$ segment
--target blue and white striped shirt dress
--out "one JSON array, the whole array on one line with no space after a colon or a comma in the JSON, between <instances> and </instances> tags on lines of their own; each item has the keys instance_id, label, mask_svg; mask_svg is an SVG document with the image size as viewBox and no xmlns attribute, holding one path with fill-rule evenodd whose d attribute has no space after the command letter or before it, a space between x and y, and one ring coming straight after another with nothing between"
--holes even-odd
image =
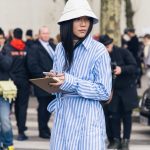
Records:
<instances>
[{"instance_id":1,"label":"blue and white striped shirt dress","mask_svg":"<svg viewBox=\"0 0 150 150\"><path fill-rule=\"evenodd\" d=\"M56 94L56 99L51 102L48 106L48 112L54 112L55 117L52 132L50 144L50 150L105 150L105 141L106 137L105 124L105 120L102 107L99 101L104 101L108 100L111 92L111 86L112 82L110 62L110 58L108 53L105 47L100 43L96 41L89 35L75 50L74 53L73 63L69 72L65 72L65 81L60 88L65 92ZM65 54L64 49L61 43L59 43L56 48L56 51L54 59L54 65L53 70L62 73L65 60Z\"/></svg>"}]
</instances>

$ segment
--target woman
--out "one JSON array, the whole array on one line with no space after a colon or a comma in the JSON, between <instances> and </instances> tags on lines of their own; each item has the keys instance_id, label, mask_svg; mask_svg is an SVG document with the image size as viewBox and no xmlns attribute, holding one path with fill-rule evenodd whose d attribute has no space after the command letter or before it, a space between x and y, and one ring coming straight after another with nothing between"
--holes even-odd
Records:
<instances>
[{"instance_id":1,"label":"woman","mask_svg":"<svg viewBox=\"0 0 150 150\"><path fill-rule=\"evenodd\" d=\"M111 71L109 54L103 45L93 39L89 34L92 30L93 24L98 22L97 18L92 11L87 1L85 0L80 1L78 0L69 0L66 5L62 16L59 21L60 29L61 43L58 44L55 55L54 59L54 63L53 72L50 72L49 76L56 76L61 80L56 83L51 83L50 85L54 93L56 93L57 98L49 104L48 109L50 112L55 111L55 116L54 125L52 131L50 150L105 150L105 121L103 112L102 107L99 101L105 101L109 99L111 88Z\"/></svg>"}]
</instances>

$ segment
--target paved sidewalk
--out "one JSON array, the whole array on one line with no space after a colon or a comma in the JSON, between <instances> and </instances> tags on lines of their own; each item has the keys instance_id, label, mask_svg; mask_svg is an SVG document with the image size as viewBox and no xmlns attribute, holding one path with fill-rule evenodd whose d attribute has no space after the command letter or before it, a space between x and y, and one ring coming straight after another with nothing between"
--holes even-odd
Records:
<instances>
[{"instance_id":1,"label":"paved sidewalk","mask_svg":"<svg viewBox=\"0 0 150 150\"><path fill-rule=\"evenodd\" d=\"M30 101L29 106L27 118L27 125L28 129L26 133L29 137L29 140L21 142L20 142L16 140L17 132L16 123L14 115L10 116L12 117L12 121L14 136L14 143L16 150L49 150L49 140L45 140L41 138L38 137L38 133L37 116L37 111L36 109L38 105L35 97L30 97ZM150 150L150 127L142 125L137 122L138 120L139 115L138 111L134 111L133 116L134 121L137 121L133 123L133 129L132 133L131 140L130 150ZM148 86L148 80L144 75L142 78L142 88L140 89L138 89L138 94L141 96L143 92ZM52 127L53 123L53 116L52 116L48 126Z\"/></svg>"}]
</instances>

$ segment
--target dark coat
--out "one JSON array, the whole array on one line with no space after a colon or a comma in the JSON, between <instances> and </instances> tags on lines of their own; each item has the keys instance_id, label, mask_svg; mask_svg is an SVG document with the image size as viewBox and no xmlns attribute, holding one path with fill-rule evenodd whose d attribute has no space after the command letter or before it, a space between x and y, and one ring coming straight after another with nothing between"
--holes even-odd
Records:
<instances>
[{"instance_id":1,"label":"dark coat","mask_svg":"<svg viewBox=\"0 0 150 150\"><path fill-rule=\"evenodd\" d=\"M137 68L136 62L134 58L130 52L128 50L120 48L114 46L112 53L110 54L111 60L112 62L116 62L117 66L120 66L122 71L120 75L117 76L115 82L113 91L114 91L112 100L108 107L110 111L114 112L118 109L119 105L119 99L121 99L124 107L125 111L129 111L138 106L137 93L136 89L136 85L135 81Z\"/></svg>"},{"instance_id":2,"label":"dark coat","mask_svg":"<svg viewBox=\"0 0 150 150\"><path fill-rule=\"evenodd\" d=\"M0 50L0 82L2 80L6 80L10 79L9 70L10 72L11 66L13 61L12 58L8 52L4 51L4 50L3 48L1 52Z\"/></svg>"},{"instance_id":3,"label":"dark coat","mask_svg":"<svg viewBox=\"0 0 150 150\"><path fill-rule=\"evenodd\" d=\"M127 42L129 43L127 43L129 51L132 53L136 60L138 59L139 46L139 42L137 36L136 35L134 36L130 39L131 40Z\"/></svg>"},{"instance_id":4,"label":"dark coat","mask_svg":"<svg viewBox=\"0 0 150 150\"><path fill-rule=\"evenodd\" d=\"M20 51L13 47L12 47L9 43L5 45L1 53L0 54L0 80L6 80L10 78L18 85L20 84L20 86L22 82L28 82L28 75L26 63L26 48Z\"/></svg>"},{"instance_id":5,"label":"dark coat","mask_svg":"<svg viewBox=\"0 0 150 150\"><path fill-rule=\"evenodd\" d=\"M29 48L34 44L34 40L32 40L28 39L25 43L28 48Z\"/></svg>"},{"instance_id":6,"label":"dark coat","mask_svg":"<svg viewBox=\"0 0 150 150\"><path fill-rule=\"evenodd\" d=\"M131 40L127 42L129 43L127 43L129 51L132 53L137 63L137 65L142 71L141 66L141 56L140 43L137 36L136 35L134 36L130 39Z\"/></svg>"},{"instance_id":7,"label":"dark coat","mask_svg":"<svg viewBox=\"0 0 150 150\"><path fill-rule=\"evenodd\" d=\"M42 73L44 72L48 72L52 69L53 65L53 61L49 54L48 53L39 41L38 39L34 44L28 51L27 59L28 69L30 74L30 78L41 78L46 76ZM34 88L35 94L35 96L40 97L44 96L48 96L50 95L41 89L35 86ZM54 50L55 48L55 44L54 46L51 42L50 45Z\"/></svg>"}]
</instances>

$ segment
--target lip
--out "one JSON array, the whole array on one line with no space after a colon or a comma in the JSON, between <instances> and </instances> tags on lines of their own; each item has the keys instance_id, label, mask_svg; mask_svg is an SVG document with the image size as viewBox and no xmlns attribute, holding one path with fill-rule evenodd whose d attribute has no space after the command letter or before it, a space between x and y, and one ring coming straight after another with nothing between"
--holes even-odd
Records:
<instances>
[{"instance_id":1,"label":"lip","mask_svg":"<svg viewBox=\"0 0 150 150\"><path fill-rule=\"evenodd\" d=\"M79 32L84 33L87 31L85 30L79 30Z\"/></svg>"}]
</instances>

